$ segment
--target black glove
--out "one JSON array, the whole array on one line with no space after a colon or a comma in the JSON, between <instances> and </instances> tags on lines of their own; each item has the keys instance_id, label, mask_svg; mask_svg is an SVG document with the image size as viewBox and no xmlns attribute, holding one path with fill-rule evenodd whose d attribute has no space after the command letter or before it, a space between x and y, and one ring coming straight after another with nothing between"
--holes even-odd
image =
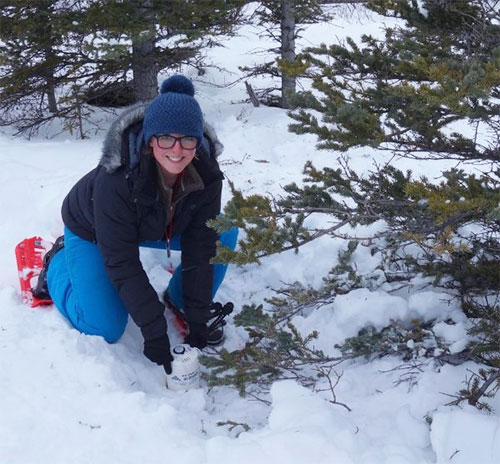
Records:
<instances>
[{"instance_id":1,"label":"black glove","mask_svg":"<svg viewBox=\"0 0 500 464\"><path fill-rule=\"evenodd\" d=\"M184 342L188 344L192 347L195 347L201 349L205 348L207 345L208 329L206 324L195 323L191 323L189 326L189 333Z\"/></svg>"},{"instance_id":2,"label":"black glove","mask_svg":"<svg viewBox=\"0 0 500 464\"><path fill-rule=\"evenodd\" d=\"M173 361L173 357L170 350L170 345L168 335L163 336L152 340L145 340L144 345L144 355L151 361L159 365L163 365L164 369L167 374L171 374L172 372L171 362Z\"/></svg>"}]
</instances>

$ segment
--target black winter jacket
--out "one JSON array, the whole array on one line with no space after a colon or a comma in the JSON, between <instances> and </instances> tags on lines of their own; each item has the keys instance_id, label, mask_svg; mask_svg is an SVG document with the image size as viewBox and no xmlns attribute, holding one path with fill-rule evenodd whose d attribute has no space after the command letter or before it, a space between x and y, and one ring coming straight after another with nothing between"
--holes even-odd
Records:
<instances>
[{"instance_id":1,"label":"black winter jacket","mask_svg":"<svg viewBox=\"0 0 500 464\"><path fill-rule=\"evenodd\" d=\"M136 105L125 111L111 127L104 142L103 155L97 167L82 178L72 189L63 202L62 213L64 224L74 233L80 237L98 244L108 274L133 320L140 327L146 341L157 338L166 333L166 322L164 316L164 307L150 283L139 259L139 242L154 240L165 240L167 227L171 220L169 209L162 197L159 186L157 166L149 147L145 147L142 138L142 121L146 105ZM183 180L187 185L180 193L174 209L171 236L181 234L182 272L184 306L188 322L206 323L212 290L213 267L208 261L215 255L217 234L206 226L206 221L214 218L220 213L221 193L223 175L215 158L223 149L211 127L205 123L204 141L195 158L185 171Z\"/></svg>"}]
</instances>

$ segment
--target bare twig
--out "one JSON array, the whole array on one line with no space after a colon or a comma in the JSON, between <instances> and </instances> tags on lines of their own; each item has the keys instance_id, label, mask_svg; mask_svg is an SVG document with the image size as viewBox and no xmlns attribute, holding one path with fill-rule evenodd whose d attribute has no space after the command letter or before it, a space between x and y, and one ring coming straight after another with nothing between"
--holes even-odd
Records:
<instances>
[{"instance_id":1,"label":"bare twig","mask_svg":"<svg viewBox=\"0 0 500 464\"><path fill-rule=\"evenodd\" d=\"M254 107L258 107L260 106L260 102L259 101L255 94L255 93L252 87L248 82L249 81L245 81L245 85L247 92Z\"/></svg>"},{"instance_id":2,"label":"bare twig","mask_svg":"<svg viewBox=\"0 0 500 464\"><path fill-rule=\"evenodd\" d=\"M327 379L329 385L329 389L321 390L315 390L319 392L324 391L330 391L334 400L330 400L330 403L339 405L344 407L350 412L352 411L346 404L338 401L335 392L335 388L338 384L343 375L343 372L339 374L334 370L333 366L326 367L328 368L322 367L317 367L315 370L323 377ZM332 381L331 374L333 370L336 378L335 382Z\"/></svg>"}]
</instances>

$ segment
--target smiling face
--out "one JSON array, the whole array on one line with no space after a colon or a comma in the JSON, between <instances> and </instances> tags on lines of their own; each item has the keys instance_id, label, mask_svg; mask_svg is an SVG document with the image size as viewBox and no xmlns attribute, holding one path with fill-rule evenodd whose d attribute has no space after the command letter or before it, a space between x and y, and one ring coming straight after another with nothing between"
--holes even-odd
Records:
<instances>
[{"instance_id":1,"label":"smiling face","mask_svg":"<svg viewBox=\"0 0 500 464\"><path fill-rule=\"evenodd\" d=\"M176 176L182 172L193 159L197 148L189 149L182 148L180 141L176 140L174 145L170 148L162 148L158 145L158 141L156 137L152 137L150 141L150 145L152 148L154 157L166 173ZM177 137L182 137L182 134L168 134Z\"/></svg>"}]
</instances>

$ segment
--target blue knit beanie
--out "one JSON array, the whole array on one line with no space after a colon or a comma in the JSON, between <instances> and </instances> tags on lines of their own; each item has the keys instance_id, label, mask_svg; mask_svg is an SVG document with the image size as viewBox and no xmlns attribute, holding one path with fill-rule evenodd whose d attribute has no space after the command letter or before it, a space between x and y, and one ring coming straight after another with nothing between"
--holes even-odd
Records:
<instances>
[{"instance_id":1,"label":"blue knit beanie","mask_svg":"<svg viewBox=\"0 0 500 464\"><path fill-rule=\"evenodd\" d=\"M203 135L203 117L201 109L198 103L194 97L195 91L192 82L186 77L182 75L174 75L166 80L162 83L160 95L153 100L146 108L143 124L144 139L147 145L153 135L170 133L196 137L200 146Z\"/></svg>"}]
</instances>

